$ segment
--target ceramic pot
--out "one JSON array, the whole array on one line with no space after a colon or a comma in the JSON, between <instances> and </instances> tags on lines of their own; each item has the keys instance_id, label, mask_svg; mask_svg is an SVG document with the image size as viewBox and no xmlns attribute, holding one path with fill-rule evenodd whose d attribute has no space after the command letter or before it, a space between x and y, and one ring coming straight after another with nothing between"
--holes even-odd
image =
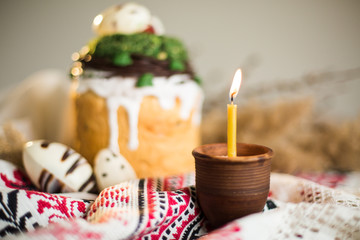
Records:
<instances>
[{"instance_id":1,"label":"ceramic pot","mask_svg":"<svg viewBox=\"0 0 360 240\"><path fill-rule=\"evenodd\" d=\"M237 143L237 157L227 157L227 143L217 143L200 146L194 149L192 153L195 159L196 171L196 191L199 204L204 214L209 221L212 227L219 227L230 221L250 214L259 212L263 210L269 191L270 182L271 162L273 151L267 147L253 144Z\"/></svg>"}]
</instances>

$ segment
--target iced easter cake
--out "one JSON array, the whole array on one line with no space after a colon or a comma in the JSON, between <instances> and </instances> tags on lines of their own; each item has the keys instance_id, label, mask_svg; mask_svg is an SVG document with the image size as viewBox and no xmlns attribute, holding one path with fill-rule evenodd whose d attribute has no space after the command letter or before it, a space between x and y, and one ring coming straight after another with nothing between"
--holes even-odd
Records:
<instances>
[{"instance_id":1,"label":"iced easter cake","mask_svg":"<svg viewBox=\"0 0 360 240\"><path fill-rule=\"evenodd\" d=\"M133 167L138 177L162 176L182 173L194 170L194 162L191 151L200 144L200 128L203 94L199 80L195 75L189 63L186 49L180 40L164 35L164 28L159 19L151 15L148 9L143 6L133 3L129 3L110 7L94 18L93 28L97 36L78 52L72 55L74 61L71 70L72 79L77 85L75 97L76 119L76 141L73 147L93 165L96 154L104 148L108 148L117 154L121 154Z\"/></svg>"}]
</instances>

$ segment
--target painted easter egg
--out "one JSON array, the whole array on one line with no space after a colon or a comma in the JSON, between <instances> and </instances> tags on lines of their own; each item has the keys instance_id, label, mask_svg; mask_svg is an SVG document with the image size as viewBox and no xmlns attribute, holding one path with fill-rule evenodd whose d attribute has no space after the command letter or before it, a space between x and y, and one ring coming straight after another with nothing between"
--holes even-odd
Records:
<instances>
[{"instance_id":1,"label":"painted easter egg","mask_svg":"<svg viewBox=\"0 0 360 240\"><path fill-rule=\"evenodd\" d=\"M105 10L100 14L95 17L93 24L93 28L95 32L99 35L104 35L116 33L129 34L140 32L144 31L148 26L151 20L151 16L149 10L145 7L141 5L134 3L125 3L127 4L113 6Z\"/></svg>"},{"instance_id":2,"label":"painted easter egg","mask_svg":"<svg viewBox=\"0 0 360 240\"><path fill-rule=\"evenodd\" d=\"M136 33L147 32L162 35L160 34L164 34L164 28L162 22L156 16L152 16L149 10L144 6L136 3L128 2L130 3L121 4L112 6L106 9L94 18L92 27L95 33L100 36L119 33L120 34L132 34Z\"/></svg>"},{"instance_id":3,"label":"painted easter egg","mask_svg":"<svg viewBox=\"0 0 360 240\"><path fill-rule=\"evenodd\" d=\"M94 169L95 174L99 190L121 183L121 182L137 178L136 174L132 167L129 163L121 154L117 154L112 151L108 149L103 149L97 154L95 158Z\"/></svg>"},{"instance_id":4,"label":"painted easter egg","mask_svg":"<svg viewBox=\"0 0 360 240\"><path fill-rule=\"evenodd\" d=\"M87 160L78 153L72 149L63 144L54 142L50 142L43 140L35 140L26 143L23 150L23 161L25 169L30 179L40 190L51 193L80 192L96 192L96 181L91 167Z\"/></svg>"}]
</instances>

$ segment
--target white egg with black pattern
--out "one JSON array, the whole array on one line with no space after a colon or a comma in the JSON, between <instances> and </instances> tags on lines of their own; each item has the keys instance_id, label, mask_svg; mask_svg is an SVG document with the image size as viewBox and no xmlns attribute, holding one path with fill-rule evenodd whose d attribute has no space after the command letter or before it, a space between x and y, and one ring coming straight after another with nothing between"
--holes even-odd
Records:
<instances>
[{"instance_id":1,"label":"white egg with black pattern","mask_svg":"<svg viewBox=\"0 0 360 240\"><path fill-rule=\"evenodd\" d=\"M92 168L85 158L71 148L63 144L54 142L50 142L43 140L34 140L26 143L23 150L23 161L25 169L30 179L36 187L43 191L50 193L82 192L89 192L93 193L97 192L95 176L94 176Z\"/></svg>"},{"instance_id":2,"label":"white egg with black pattern","mask_svg":"<svg viewBox=\"0 0 360 240\"><path fill-rule=\"evenodd\" d=\"M106 188L120 183L129 180L137 178L136 174L134 170L127 160L120 154L115 153L109 149L103 149L98 152L95 158L94 166L94 170L99 190L102 190Z\"/></svg>"}]
</instances>

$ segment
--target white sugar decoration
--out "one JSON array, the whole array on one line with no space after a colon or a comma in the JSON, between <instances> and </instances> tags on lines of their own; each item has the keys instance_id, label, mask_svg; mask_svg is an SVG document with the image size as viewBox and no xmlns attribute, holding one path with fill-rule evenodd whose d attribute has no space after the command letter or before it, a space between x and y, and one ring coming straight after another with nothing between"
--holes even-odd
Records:
<instances>
[{"instance_id":1,"label":"white sugar decoration","mask_svg":"<svg viewBox=\"0 0 360 240\"><path fill-rule=\"evenodd\" d=\"M129 137L128 148L131 150L136 150L139 144L138 139L138 120L140 107L144 97L149 96L157 97L160 105L165 110L172 109L175 105L177 99L181 101L180 116L183 120L189 119L193 110L192 120L192 124L199 125L201 121L201 107L203 103L203 92L199 85L186 74L177 74L168 78L164 77L153 77L153 86L137 87L135 86L137 79L130 77L123 77L117 76L109 78L90 78L81 79L77 91L81 94L89 90L106 99L109 117L110 138L109 143L109 148L114 151L119 153L118 140L119 134L117 114L118 108L121 106L125 108L128 114L129 126Z\"/></svg>"}]
</instances>

